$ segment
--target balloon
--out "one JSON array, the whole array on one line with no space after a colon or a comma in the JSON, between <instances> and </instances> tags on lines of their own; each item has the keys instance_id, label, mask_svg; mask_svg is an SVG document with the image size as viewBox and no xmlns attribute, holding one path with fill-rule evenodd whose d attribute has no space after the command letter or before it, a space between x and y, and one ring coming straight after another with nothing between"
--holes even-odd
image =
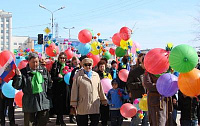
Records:
<instances>
[{"instance_id":1,"label":"balloon","mask_svg":"<svg viewBox=\"0 0 200 126\"><path fill-rule=\"evenodd\" d=\"M188 96L195 97L199 95L200 95L200 71L197 69L195 67L192 71L185 73L180 73L180 74L178 78L178 86L182 93Z\"/></svg>"},{"instance_id":2,"label":"balloon","mask_svg":"<svg viewBox=\"0 0 200 126\"><path fill-rule=\"evenodd\" d=\"M141 109L139 107L139 102L141 99L142 98L138 98L134 100L133 103L133 104L137 109L137 110Z\"/></svg>"},{"instance_id":3,"label":"balloon","mask_svg":"<svg viewBox=\"0 0 200 126\"><path fill-rule=\"evenodd\" d=\"M91 41L92 39L92 35L90 31L86 29L82 30L81 30L78 35L78 38L81 43L87 43Z\"/></svg>"},{"instance_id":4,"label":"balloon","mask_svg":"<svg viewBox=\"0 0 200 126\"><path fill-rule=\"evenodd\" d=\"M169 67L168 56L169 55L167 51L163 49L159 48L156 48L151 50L145 55L144 62L145 69L150 73L155 74L160 74L167 71Z\"/></svg>"},{"instance_id":5,"label":"balloon","mask_svg":"<svg viewBox=\"0 0 200 126\"><path fill-rule=\"evenodd\" d=\"M111 55L115 55L115 49L111 48L110 47L109 51Z\"/></svg>"},{"instance_id":6,"label":"balloon","mask_svg":"<svg viewBox=\"0 0 200 126\"><path fill-rule=\"evenodd\" d=\"M127 118L131 118L136 115L137 111L137 108L131 104L130 103L126 103L122 105L120 109L120 112L123 117Z\"/></svg>"},{"instance_id":7,"label":"balloon","mask_svg":"<svg viewBox=\"0 0 200 126\"><path fill-rule=\"evenodd\" d=\"M112 57L111 56L110 52L106 51L103 56L105 58L108 60Z\"/></svg>"},{"instance_id":8,"label":"balloon","mask_svg":"<svg viewBox=\"0 0 200 126\"><path fill-rule=\"evenodd\" d=\"M97 32L97 36L100 36L102 34L98 33Z\"/></svg>"},{"instance_id":9,"label":"balloon","mask_svg":"<svg viewBox=\"0 0 200 126\"><path fill-rule=\"evenodd\" d=\"M183 45L179 45L172 49L172 50L169 57L169 62L171 67L175 70L179 72L184 73L191 71L196 66L198 62L198 55L194 48L188 45L182 44Z\"/></svg>"},{"instance_id":10,"label":"balloon","mask_svg":"<svg viewBox=\"0 0 200 126\"><path fill-rule=\"evenodd\" d=\"M141 48L138 42L133 42L133 47L132 45L131 52L134 54L136 54L136 50L140 50Z\"/></svg>"},{"instance_id":11,"label":"balloon","mask_svg":"<svg viewBox=\"0 0 200 126\"><path fill-rule=\"evenodd\" d=\"M125 40L125 41L129 40L131 36L131 31L132 33L131 29L130 29L127 27L123 27L120 29L120 33L119 31L121 39Z\"/></svg>"},{"instance_id":12,"label":"balloon","mask_svg":"<svg viewBox=\"0 0 200 126\"><path fill-rule=\"evenodd\" d=\"M115 51L116 56L118 57L122 57L128 52L120 47L117 47Z\"/></svg>"},{"instance_id":13,"label":"balloon","mask_svg":"<svg viewBox=\"0 0 200 126\"><path fill-rule=\"evenodd\" d=\"M64 51L67 56L67 58L68 60L72 58L73 57L73 53L71 49L69 47L68 49Z\"/></svg>"},{"instance_id":14,"label":"balloon","mask_svg":"<svg viewBox=\"0 0 200 126\"><path fill-rule=\"evenodd\" d=\"M18 107L22 107L22 102L23 92L22 91L18 91L20 92L16 93L15 97L14 101L15 99L16 104Z\"/></svg>"},{"instance_id":15,"label":"balloon","mask_svg":"<svg viewBox=\"0 0 200 126\"><path fill-rule=\"evenodd\" d=\"M127 82L127 78L128 78L129 71L125 69L121 69L119 72L119 76L120 80L124 81L122 82Z\"/></svg>"},{"instance_id":16,"label":"balloon","mask_svg":"<svg viewBox=\"0 0 200 126\"><path fill-rule=\"evenodd\" d=\"M112 42L117 46L121 46L120 45L121 38L119 33L115 33L112 38Z\"/></svg>"},{"instance_id":17,"label":"balloon","mask_svg":"<svg viewBox=\"0 0 200 126\"><path fill-rule=\"evenodd\" d=\"M18 67L20 70L26 67L28 63L28 61L26 60L22 60L18 65Z\"/></svg>"},{"instance_id":18,"label":"balloon","mask_svg":"<svg viewBox=\"0 0 200 126\"><path fill-rule=\"evenodd\" d=\"M17 58L16 56L16 61L15 62L18 67L18 65L22 60L25 60L25 57L19 56Z\"/></svg>"},{"instance_id":19,"label":"balloon","mask_svg":"<svg viewBox=\"0 0 200 126\"><path fill-rule=\"evenodd\" d=\"M102 47L101 43L97 42L93 42L91 45L91 52L93 55L97 55L101 53L102 51Z\"/></svg>"},{"instance_id":20,"label":"balloon","mask_svg":"<svg viewBox=\"0 0 200 126\"><path fill-rule=\"evenodd\" d=\"M68 85L70 85L69 80L70 80L71 72L67 72L69 73L65 74L64 79L65 83Z\"/></svg>"},{"instance_id":21,"label":"balloon","mask_svg":"<svg viewBox=\"0 0 200 126\"><path fill-rule=\"evenodd\" d=\"M7 82L3 83L2 90L3 95L7 97L8 98L14 98L15 96L15 90L12 85L13 80L11 80L7 83L5 83Z\"/></svg>"},{"instance_id":22,"label":"balloon","mask_svg":"<svg viewBox=\"0 0 200 126\"><path fill-rule=\"evenodd\" d=\"M85 44L81 43L77 46L78 52L82 55L87 55L91 50L91 45L88 43Z\"/></svg>"},{"instance_id":23,"label":"balloon","mask_svg":"<svg viewBox=\"0 0 200 126\"><path fill-rule=\"evenodd\" d=\"M127 50L133 46L133 41L130 39L126 41L125 40L121 40L120 42L120 46L122 49Z\"/></svg>"},{"instance_id":24,"label":"balloon","mask_svg":"<svg viewBox=\"0 0 200 126\"><path fill-rule=\"evenodd\" d=\"M147 95L145 93L142 98L139 102L139 108L143 111L148 111L147 99Z\"/></svg>"},{"instance_id":25,"label":"balloon","mask_svg":"<svg viewBox=\"0 0 200 126\"><path fill-rule=\"evenodd\" d=\"M94 31L91 29L87 28L86 30L90 31L92 35L93 37L94 35Z\"/></svg>"},{"instance_id":26,"label":"balloon","mask_svg":"<svg viewBox=\"0 0 200 126\"><path fill-rule=\"evenodd\" d=\"M47 59L46 62L45 67L46 67L48 71L50 71L54 62L50 59Z\"/></svg>"},{"instance_id":27,"label":"balloon","mask_svg":"<svg viewBox=\"0 0 200 126\"><path fill-rule=\"evenodd\" d=\"M178 90L178 82L177 84L178 79L175 75L168 73L161 75L158 79L156 85L156 87L159 93L164 96L166 97L170 97L174 95Z\"/></svg>"},{"instance_id":28,"label":"balloon","mask_svg":"<svg viewBox=\"0 0 200 126\"><path fill-rule=\"evenodd\" d=\"M15 57L13 53L7 50L5 50L1 52L0 55L1 60L0 61L0 66L5 66L3 65L7 63L6 62L10 59L11 56L15 62Z\"/></svg>"},{"instance_id":29,"label":"balloon","mask_svg":"<svg viewBox=\"0 0 200 126\"><path fill-rule=\"evenodd\" d=\"M107 78L105 78L101 80L101 84L103 88L104 92L104 93L108 93L109 90L112 89L111 80Z\"/></svg>"},{"instance_id":30,"label":"balloon","mask_svg":"<svg viewBox=\"0 0 200 126\"><path fill-rule=\"evenodd\" d=\"M88 58L92 58L93 60L93 67L95 67L98 63L100 60L99 55L93 55L92 53L88 53L87 56Z\"/></svg>"},{"instance_id":31,"label":"balloon","mask_svg":"<svg viewBox=\"0 0 200 126\"><path fill-rule=\"evenodd\" d=\"M46 49L47 50L45 50L47 55L51 57L55 57L59 54L59 50L58 46L55 45L55 43L51 43Z\"/></svg>"}]
</instances>

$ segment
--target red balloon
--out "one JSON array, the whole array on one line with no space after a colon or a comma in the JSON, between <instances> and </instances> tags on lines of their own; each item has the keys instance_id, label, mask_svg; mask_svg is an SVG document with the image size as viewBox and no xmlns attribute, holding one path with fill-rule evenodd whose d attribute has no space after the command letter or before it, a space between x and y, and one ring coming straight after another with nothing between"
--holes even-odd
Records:
<instances>
[{"instance_id":1,"label":"red balloon","mask_svg":"<svg viewBox=\"0 0 200 126\"><path fill-rule=\"evenodd\" d=\"M28 63L28 61L26 60L22 60L18 65L18 67L20 70L26 67Z\"/></svg>"},{"instance_id":2,"label":"red balloon","mask_svg":"<svg viewBox=\"0 0 200 126\"><path fill-rule=\"evenodd\" d=\"M92 39L92 35L90 31L86 29L82 30L81 30L78 35L78 38L81 43L87 43L91 41Z\"/></svg>"},{"instance_id":3,"label":"red balloon","mask_svg":"<svg viewBox=\"0 0 200 126\"><path fill-rule=\"evenodd\" d=\"M133 105L129 103L126 103L122 105L120 109L120 112L122 116L127 118L131 118L136 115L137 111L137 108Z\"/></svg>"},{"instance_id":4,"label":"red balloon","mask_svg":"<svg viewBox=\"0 0 200 126\"><path fill-rule=\"evenodd\" d=\"M59 50L58 46L55 45L55 43L51 43L46 49L47 50L45 50L47 55L51 57L55 57L59 54Z\"/></svg>"},{"instance_id":5,"label":"red balloon","mask_svg":"<svg viewBox=\"0 0 200 126\"><path fill-rule=\"evenodd\" d=\"M156 74L160 74L167 71L169 68L169 59L168 61L169 53L165 50L160 48L157 48L150 50L146 55L144 59L144 64L145 68L149 73Z\"/></svg>"},{"instance_id":6,"label":"red balloon","mask_svg":"<svg viewBox=\"0 0 200 126\"><path fill-rule=\"evenodd\" d=\"M109 51L111 55L115 55L115 49L111 48L110 47Z\"/></svg>"},{"instance_id":7,"label":"red balloon","mask_svg":"<svg viewBox=\"0 0 200 126\"><path fill-rule=\"evenodd\" d=\"M92 58L93 60L93 67L95 67L98 63L100 60L99 55L93 55L92 53L88 53L87 56L88 58Z\"/></svg>"},{"instance_id":8,"label":"red balloon","mask_svg":"<svg viewBox=\"0 0 200 126\"><path fill-rule=\"evenodd\" d=\"M112 42L117 46L121 46L120 45L121 38L119 33L115 33L112 38Z\"/></svg>"},{"instance_id":9,"label":"red balloon","mask_svg":"<svg viewBox=\"0 0 200 126\"><path fill-rule=\"evenodd\" d=\"M67 58L68 60L72 58L73 57L73 53L70 48L66 50L65 51L66 56L67 54Z\"/></svg>"},{"instance_id":10,"label":"red balloon","mask_svg":"<svg viewBox=\"0 0 200 126\"><path fill-rule=\"evenodd\" d=\"M121 39L125 40L126 41L130 39L131 38L131 34L132 30L127 27L122 27L120 30L120 35Z\"/></svg>"},{"instance_id":11,"label":"red balloon","mask_svg":"<svg viewBox=\"0 0 200 126\"><path fill-rule=\"evenodd\" d=\"M22 91L18 91L20 92L16 93L15 97L14 101L15 100L17 106L22 107L22 102L23 92Z\"/></svg>"},{"instance_id":12,"label":"red balloon","mask_svg":"<svg viewBox=\"0 0 200 126\"><path fill-rule=\"evenodd\" d=\"M128 74L129 76L129 71L126 69L121 69L119 72L119 76L120 80L124 81L122 82L127 82Z\"/></svg>"},{"instance_id":13,"label":"red balloon","mask_svg":"<svg viewBox=\"0 0 200 126\"><path fill-rule=\"evenodd\" d=\"M1 52L0 55L1 60L0 61L0 65L3 66L10 58L12 56L15 62L15 57L13 53L7 50L5 50Z\"/></svg>"},{"instance_id":14,"label":"red balloon","mask_svg":"<svg viewBox=\"0 0 200 126\"><path fill-rule=\"evenodd\" d=\"M49 58L46 62L45 67L46 67L48 71L50 71L54 62L50 59Z\"/></svg>"}]
</instances>

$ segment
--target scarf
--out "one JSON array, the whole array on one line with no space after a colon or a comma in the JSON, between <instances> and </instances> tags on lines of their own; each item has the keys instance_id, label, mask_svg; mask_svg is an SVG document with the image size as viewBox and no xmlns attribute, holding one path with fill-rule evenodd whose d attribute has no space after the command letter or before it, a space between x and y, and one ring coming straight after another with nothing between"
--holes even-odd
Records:
<instances>
[{"instance_id":1,"label":"scarf","mask_svg":"<svg viewBox=\"0 0 200 126\"><path fill-rule=\"evenodd\" d=\"M113 79L117 78L117 73L116 69L113 69Z\"/></svg>"},{"instance_id":2,"label":"scarf","mask_svg":"<svg viewBox=\"0 0 200 126\"><path fill-rule=\"evenodd\" d=\"M43 92L42 84L44 81L43 77L41 73L36 71L31 72L33 75L31 82L32 86L32 93L35 94L42 92Z\"/></svg>"},{"instance_id":3,"label":"scarf","mask_svg":"<svg viewBox=\"0 0 200 126\"><path fill-rule=\"evenodd\" d=\"M92 76L92 70L88 72L84 70L84 72L88 77L90 80Z\"/></svg>"},{"instance_id":4,"label":"scarf","mask_svg":"<svg viewBox=\"0 0 200 126\"><path fill-rule=\"evenodd\" d=\"M60 74L64 76L65 74L64 75L63 70L65 67L65 63L62 63L58 62L61 64L60 73Z\"/></svg>"}]
</instances>

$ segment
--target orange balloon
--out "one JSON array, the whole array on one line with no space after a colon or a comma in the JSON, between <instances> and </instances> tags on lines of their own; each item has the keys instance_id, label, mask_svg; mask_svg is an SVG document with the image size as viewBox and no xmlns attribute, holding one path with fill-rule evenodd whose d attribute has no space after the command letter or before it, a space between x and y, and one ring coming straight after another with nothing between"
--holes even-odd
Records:
<instances>
[{"instance_id":1,"label":"orange balloon","mask_svg":"<svg viewBox=\"0 0 200 126\"><path fill-rule=\"evenodd\" d=\"M97 39L96 35L95 37L94 35L93 39Z\"/></svg>"},{"instance_id":2,"label":"orange balloon","mask_svg":"<svg viewBox=\"0 0 200 126\"><path fill-rule=\"evenodd\" d=\"M96 34L99 36L102 34L98 33Z\"/></svg>"},{"instance_id":3,"label":"orange balloon","mask_svg":"<svg viewBox=\"0 0 200 126\"><path fill-rule=\"evenodd\" d=\"M32 52L34 52L34 49L31 49Z\"/></svg>"},{"instance_id":4,"label":"orange balloon","mask_svg":"<svg viewBox=\"0 0 200 126\"><path fill-rule=\"evenodd\" d=\"M178 78L178 84L179 88L183 94L187 95L185 96L190 96L195 97L199 95L200 95L200 70L199 70L195 68L191 71L186 73L180 73L179 77Z\"/></svg>"}]
</instances>

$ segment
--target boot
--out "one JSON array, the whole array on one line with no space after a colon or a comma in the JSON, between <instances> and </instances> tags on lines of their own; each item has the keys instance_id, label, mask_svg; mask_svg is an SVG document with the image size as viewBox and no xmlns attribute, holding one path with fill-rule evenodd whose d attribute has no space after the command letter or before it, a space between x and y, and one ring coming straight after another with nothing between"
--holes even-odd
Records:
<instances>
[{"instance_id":1,"label":"boot","mask_svg":"<svg viewBox=\"0 0 200 126\"><path fill-rule=\"evenodd\" d=\"M69 115L70 119L70 123L77 123L76 120L75 116L73 115Z\"/></svg>"}]
</instances>

